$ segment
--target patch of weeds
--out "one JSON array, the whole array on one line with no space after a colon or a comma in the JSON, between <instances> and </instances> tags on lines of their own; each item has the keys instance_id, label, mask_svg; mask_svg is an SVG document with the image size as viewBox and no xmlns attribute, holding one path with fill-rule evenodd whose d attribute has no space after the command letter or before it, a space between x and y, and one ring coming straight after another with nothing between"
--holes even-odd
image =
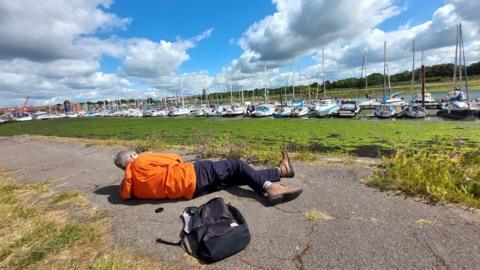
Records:
<instances>
[{"instance_id":1,"label":"patch of weeds","mask_svg":"<svg viewBox=\"0 0 480 270\"><path fill-rule=\"evenodd\" d=\"M415 222L418 224L424 225L428 225L432 224L432 221L424 219L420 219Z\"/></svg>"},{"instance_id":2,"label":"patch of weeds","mask_svg":"<svg viewBox=\"0 0 480 270\"><path fill-rule=\"evenodd\" d=\"M93 262L92 269L105 270L132 270L155 269L160 269L158 270L166 269L170 269L168 266L143 258L140 259L133 256L125 256L124 252L118 251L116 250L112 252L99 257Z\"/></svg>"},{"instance_id":3,"label":"patch of weeds","mask_svg":"<svg viewBox=\"0 0 480 270\"><path fill-rule=\"evenodd\" d=\"M316 209L309 209L305 214L305 218L309 221L313 222L317 222L325 220L329 220L332 219L331 217L326 214L321 212Z\"/></svg>"},{"instance_id":4,"label":"patch of weeds","mask_svg":"<svg viewBox=\"0 0 480 270\"><path fill-rule=\"evenodd\" d=\"M68 224L60 230L59 234L49 239L41 245L35 247L29 252L27 256L19 260L17 267L22 268L31 265L43 259L51 253L55 253L59 251L64 248L68 247L81 237L86 233L86 228L81 224Z\"/></svg>"},{"instance_id":5,"label":"patch of weeds","mask_svg":"<svg viewBox=\"0 0 480 270\"><path fill-rule=\"evenodd\" d=\"M87 204L87 200L79 193L81 192L71 191L61 191L60 193L56 194L50 202L52 204L56 204L58 205L67 203L76 204L80 206L83 206Z\"/></svg>"},{"instance_id":6,"label":"patch of weeds","mask_svg":"<svg viewBox=\"0 0 480 270\"><path fill-rule=\"evenodd\" d=\"M357 161L355 157L351 155L343 155L342 158L342 163L346 165L350 165L357 164Z\"/></svg>"},{"instance_id":7,"label":"patch of weeds","mask_svg":"<svg viewBox=\"0 0 480 270\"><path fill-rule=\"evenodd\" d=\"M0 262L4 260L8 256L14 252L16 248L17 249L25 245L37 242L46 236L54 233L57 228L57 224L50 222L44 223L35 224L35 227L23 235L22 237L0 251Z\"/></svg>"},{"instance_id":8,"label":"patch of weeds","mask_svg":"<svg viewBox=\"0 0 480 270\"><path fill-rule=\"evenodd\" d=\"M0 183L0 193L8 193L16 191L36 191L38 192L45 191L49 184L45 183L24 184L20 184L13 181L3 181L1 182Z\"/></svg>"},{"instance_id":9,"label":"patch of weeds","mask_svg":"<svg viewBox=\"0 0 480 270\"><path fill-rule=\"evenodd\" d=\"M294 156L295 160L307 162L319 160L319 154L315 154L310 152L300 152L298 153L294 153Z\"/></svg>"},{"instance_id":10,"label":"patch of weeds","mask_svg":"<svg viewBox=\"0 0 480 270\"><path fill-rule=\"evenodd\" d=\"M152 150L159 149L164 149L168 148L169 144L168 144L163 140L161 136L157 135L151 135L146 138L147 139L141 140L136 140L129 146L137 152L140 153Z\"/></svg>"},{"instance_id":11,"label":"patch of weeds","mask_svg":"<svg viewBox=\"0 0 480 270\"><path fill-rule=\"evenodd\" d=\"M1 204L0 211L1 218L0 223L0 269L153 269L166 269L163 264L136 256L131 253L113 251L103 242L109 221L109 219L93 215L83 215L81 220L69 215L69 208L83 198L78 192L52 192L44 186L17 183L12 180L0 177L0 201L9 201L9 204ZM48 207L53 204L65 204L66 209L60 211L53 207ZM76 213L88 213L90 207L84 207L79 209L75 209ZM109 258L106 264L101 262L100 258Z\"/></svg>"},{"instance_id":12,"label":"patch of weeds","mask_svg":"<svg viewBox=\"0 0 480 270\"><path fill-rule=\"evenodd\" d=\"M384 157L381 167L369 181L369 185L377 187L383 190L391 190L400 191L408 195L419 196L433 202L445 202L460 203L472 207L480 208L480 150L467 148L463 149L461 144L457 142L453 142L454 147L443 147L443 145L438 145L434 148L428 149L419 148L414 145L410 146L399 147L391 157Z\"/></svg>"},{"instance_id":13,"label":"patch of weeds","mask_svg":"<svg viewBox=\"0 0 480 270\"><path fill-rule=\"evenodd\" d=\"M255 158L251 156L252 151L248 144L243 141L234 140L229 133L225 133L217 136L210 133L205 133L200 130L196 129L194 131L197 137L197 143L195 146L195 151L199 153L202 158L212 158L210 157L228 159L232 158L241 159L250 159L254 160Z\"/></svg>"},{"instance_id":14,"label":"patch of weeds","mask_svg":"<svg viewBox=\"0 0 480 270\"><path fill-rule=\"evenodd\" d=\"M280 159L280 148L272 147L271 149L267 150L252 150L250 155L246 157L248 161L253 163L254 164L260 165L277 166Z\"/></svg>"}]
</instances>

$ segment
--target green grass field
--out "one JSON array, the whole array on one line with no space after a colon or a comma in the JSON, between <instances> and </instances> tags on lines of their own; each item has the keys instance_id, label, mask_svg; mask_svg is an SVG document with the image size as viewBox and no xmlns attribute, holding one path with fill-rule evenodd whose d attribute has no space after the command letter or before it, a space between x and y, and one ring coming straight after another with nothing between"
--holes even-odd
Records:
<instances>
[{"instance_id":1,"label":"green grass field","mask_svg":"<svg viewBox=\"0 0 480 270\"><path fill-rule=\"evenodd\" d=\"M24 134L99 139L141 140L147 141L155 138L156 143L160 142L169 146L177 145L191 147L204 143L208 140L213 140L225 147L235 148L240 147L263 151L276 150L280 148L287 148L294 152L301 152L327 154L333 155L344 154L373 157L390 152L399 144L414 144L419 147L435 146L434 140L451 141L456 138L463 139L465 147L475 147L480 145L480 122L426 121L409 121L405 120L387 121L351 119L250 119L244 118L234 119L212 118L88 118L86 119L64 119L5 124L0 127L0 136L7 136Z\"/></svg>"},{"instance_id":2,"label":"green grass field","mask_svg":"<svg viewBox=\"0 0 480 270\"><path fill-rule=\"evenodd\" d=\"M318 160L321 155L346 155L347 161L350 156L371 157L383 156L383 161L369 183L383 190L395 190L434 201L461 203L470 207L480 207L480 172L478 162L478 151L480 144L480 122L426 121L401 120L389 121L350 119L257 119L240 118L236 119L213 118L82 118L12 123L0 126L0 136L7 136L24 134L54 136L89 139L85 140L87 144L120 145L133 147L138 151L153 149L165 149L180 146L196 152L205 158L243 158L255 163L275 165L279 157L279 148L286 148L293 152L295 159L301 161Z\"/></svg>"}]
</instances>

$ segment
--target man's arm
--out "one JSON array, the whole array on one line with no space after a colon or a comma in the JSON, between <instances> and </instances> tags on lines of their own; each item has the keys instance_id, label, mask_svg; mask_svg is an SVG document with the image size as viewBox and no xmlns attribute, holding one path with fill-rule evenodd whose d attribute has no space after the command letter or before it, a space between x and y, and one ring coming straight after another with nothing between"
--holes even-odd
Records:
<instances>
[{"instance_id":1,"label":"man's arm","mask_svg":"<svg viewBox=\"0 0 480 270\"><path fill-rule=\"evenodd\" d=\"M131 198L131 178L125 176L120 186L120 197L124 200L132 199Z\"/></svg>"}]
</instances>

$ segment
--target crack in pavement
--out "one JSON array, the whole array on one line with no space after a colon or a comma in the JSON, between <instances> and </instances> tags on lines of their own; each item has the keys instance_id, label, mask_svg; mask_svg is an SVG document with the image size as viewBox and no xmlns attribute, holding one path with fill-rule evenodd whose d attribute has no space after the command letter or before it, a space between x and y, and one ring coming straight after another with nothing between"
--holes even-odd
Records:
<instances>
[{"instance_id":1,"label":"crack in pavement","mask_svg":"<svg viewBox=\"0 0 480 270\"><path fill-rule=\"evenodd\" d=\"M252 267L264 270L268 270L268 268L252 263L242 258L239 258L239 262L240 261L245 264L251 267Z\"/></svg>"},{"instance_id":2,"label":"crack in pavement","mask_svg":"<svg viewBox=\"0 0 480 270\"><path fill-rule=\"evenodd\" d=\"M311 227L309 232L307 233L306 238L306 242L303 248L303 249L294 256L291 260L295 263L296 269L300 270L304 270L305 269L303 263L303 256L308 252L311 247L312 236L314 232L317 225L315 222Z\"/></svg>"},{"instance_id":3,"label":"crack in pavement","mask_svg":"<svg viewBox=\"0 0 480 270\"><path fill-rule=\"evenodd\" d=\"M443 257L430 245L428 241L423 241L420 239L415 231L412 231L412 235L420 245L426 248L433 256L437 262L439 264L447 269L451 269L450 268Z\"/></svg>"},{"instance_id":4,"label":"crack in pavement","mask_svg":"<svg viewBox=\"0 0 480 270\"><path fill-rule=\"evenodd\" d=\"M299 210L291 210L283 209L277 206L272 207L275 208L275 209L284 213L297 214L301 214L303 213Z\"/></svg>"}]
</instances>

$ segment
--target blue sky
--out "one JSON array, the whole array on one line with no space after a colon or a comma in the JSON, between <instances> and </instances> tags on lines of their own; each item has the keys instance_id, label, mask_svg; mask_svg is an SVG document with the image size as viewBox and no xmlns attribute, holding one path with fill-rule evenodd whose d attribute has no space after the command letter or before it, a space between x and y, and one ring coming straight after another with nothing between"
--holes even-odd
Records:
<instances>
[{"instance_id":1,"label":"blue sky","mask_svg":"<svg viewBox=\"0 0 480 270\"><path fill-rule=\"evenodd\" d=\"M122 0L114 2L110 11L122 17L127 17L133 19L126 30L115 30L114 34L124 38L143 37L153 40L174 40L178 37L192 37L210 28L214 28L214 34L209 38L203 41L189 51L190 59L183 64L178 71L182 73L200 70L206 70L213 74L221 71L223 67L242 53L242 49L235 42L250 25L275 12L275 7L271 1L265 0L250 0L236 1L214 0L182 1L174 0L152 1L144 0L130 1ZM444 1L432 0L417 1L411 0L396 0L396 4L406 10L380 24L379 28L385 31L391 31L407 24L419 24L427 21L431 18L434 11L444 4ZM106 72L115 72L121 64L119 60L106 56L102 62L102 70ZM311 58L306 57L297 60L300 69L313 63ZM284 70L290 70L289 66Z\"/></svg>"},{"instance_id":2,"label":"blue sky","mask_svg":"<svg viewBox=\"0 0 480 270\"><path fill-rule=\"evenodd\" d=\"M119 16L132 18L132 22L129 26L127 31L115 31L117 35L124 37L144 37L154 40L174 40L179 36L185 38L195 36L210 28L214 28L214 34L189 51L191 58L181 66L179 72L190 72L204 69L216 74L232 60L241 54L241 48L231 41L236 39L253 23L274 12L275 8L271 1L259 0L226 1L222 0L177 1L173 0L153 1L144 0L134 1L124 1L117 1L110 10ZM120 64L116 60L113 64Z\"/></svg>"},{"instance_id":3,"label":"blue sky","mask_svg":"<svg viewBox=\"0 0 480 270\"><path fill-rule=\"evenodd\" d=\"M374 72L383 70L383 41L388 41L391 73L409 69L411 59L411 42L415 38L417 46L425 49L425 63L429 65L452 62L456 23L463 23L468 63L480 60L480 1L462 0L239 0L172 0L152 1L102 0L54 1L19 0L15 1L0 1L0 82L1 106L19 104L28 94L34 104L46 104L69 98L76 100L89 100L124 97L158 97L160 84L171 94L183 85L187 94L199 93L205 88L215 91L224 90L227 82L248 88L263 87L265 65L268 71L268 82L270 86L321 81L321 50L325 49L325 79L332 80L358 75L363 51L368 51L369 71ZM292 74L290 64L293 58L296 64Z\"/></svg>"}]
</instances>

